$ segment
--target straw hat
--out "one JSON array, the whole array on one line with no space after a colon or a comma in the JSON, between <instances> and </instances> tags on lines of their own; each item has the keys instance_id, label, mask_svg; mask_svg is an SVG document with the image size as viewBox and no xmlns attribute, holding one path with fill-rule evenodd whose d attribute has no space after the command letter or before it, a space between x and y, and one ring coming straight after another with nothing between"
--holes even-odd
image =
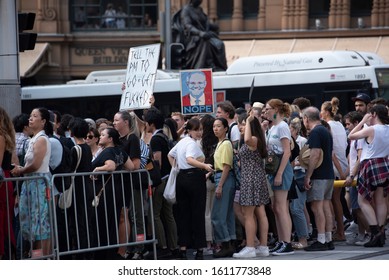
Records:
<instances>
[{"instance_id":1,"label":"straw hat","mask_svg":"<svg viewBox=\"0 0 389 280\"><path fill-rule=\"evenodd\" d=\"M309 160L310 156L310 149L308 145L306 145L300 150L299 157L299 161L302 168L308 169ZM315 169L319 167L322 164L323 160L323 152L321 148L320 150L319 159L315 167Z\"/></svg>"}]
</instances>

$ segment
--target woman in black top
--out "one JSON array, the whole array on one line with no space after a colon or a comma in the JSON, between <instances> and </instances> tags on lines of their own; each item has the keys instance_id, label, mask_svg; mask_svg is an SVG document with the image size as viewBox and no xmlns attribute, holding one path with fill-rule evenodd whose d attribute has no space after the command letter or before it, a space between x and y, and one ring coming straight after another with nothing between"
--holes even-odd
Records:
<instances>
[{"instance_id":1,"label":"woman in black top","mask_svg":"<svg viewBox=\"0 0 389 280\"><path fill-rule=\"evenodd\" d=\"M91 223L91 204L93 197L92 183L89 177L81 176L75 176L74 178L75 182L73 191L75 192L74 200L68 210L69 212L67 215L70 224L71 234L73 242L68 245L73 246L75 243L78 249L88 248L88 240L90 241L92 228ZM88 144L86 144L85 139L89 130L89 125L84 119L76 117L69 124L70 131L76 145L71 150L71 172L75 172L79 173L84 172L92 172L92 153ZM83 259L87 256L84 254L77 254L76 259ZM81 153L78 155L76 146L81 147ZM77 166L79 155L80 157L79 165Z\"/></svg>"},{"instance_id":2,"label":"woman in black top","mask_svg":"<svg viewBox=\"0 0 389 280\"><path fill-rule=\"evenodd\" d=\"M119 230L118 224L119 226L120 217L125 215L124 198L124 186L122 186L122 177L120 173L116 175L108 175L96 176L99 187L104 189L100 198L100 202L97 208L98 216L98 229L100 238L100 242L99 246L110 244L117 244L121 242L126 243L126 232L130 232L130 228L124 228L124 232ZM100 140L100 144L104 149L92 163L93 171L94 172L128 170L134 170L134 164L129 157L120 147L119 133L113 128L107 128L101 131ZM122 249L117 252L119 256L113 255L105 256L109 258L116 257L124 257L125 253ZM116 239L119 234L119 240ZM108 228L108 236L106 236Z\"/></svg>"}]
</instances>

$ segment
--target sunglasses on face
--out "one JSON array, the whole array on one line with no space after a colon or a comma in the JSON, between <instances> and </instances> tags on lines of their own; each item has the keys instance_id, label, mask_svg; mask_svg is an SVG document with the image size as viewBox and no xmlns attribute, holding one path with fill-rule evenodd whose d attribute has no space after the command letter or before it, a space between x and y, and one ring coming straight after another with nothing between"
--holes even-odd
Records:
<instances>
[{"instance_id":1,"label":"sunglasses on face","mask_svg":"<svg viewBox=\"0 0 389 280\"><path fill-rule=\"evenodd\" d=\"M91 139L90 140L94 138L94 136L93 135L89 135L85 138Z\"/></svg>"}]
</instances>

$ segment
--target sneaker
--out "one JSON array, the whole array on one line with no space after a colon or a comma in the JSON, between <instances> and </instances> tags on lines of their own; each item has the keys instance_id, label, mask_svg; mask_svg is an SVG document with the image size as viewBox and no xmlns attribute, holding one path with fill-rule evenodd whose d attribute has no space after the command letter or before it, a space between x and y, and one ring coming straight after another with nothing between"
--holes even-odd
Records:
<instances>
[{"instance_id":1,"label":"sneaker","mask_svg":"<svg viewBox=\"0 0 389 280\"><path fill-rule=\"evenodd\" d=\"M205 256L209 255L213 255L213 249L211 248L203 248L203 255ZM195 256L197 252L198 251L194 251L193 254L193 256Z\"/></svg>"},{"instance_id":2,"label":"sneaker","mask_svg":"<svg viewBox=\"0 0 389 280\"><path fill-rule=\"evenodd\" d=\"M358 241L360 241L360 237L359 234L355 233L351 233L353 234L346 235L346 244L349 245L356 245L354 244Z\"/></svg>"},{"instance_id":3,"label":"sneaker","mask_svg":"<svg viewBox=\"0 0 389 280\"><path fill-rule=\"evenodd\" d=\"M256 257L256 251L254 247L245 247L238 253L234 253L232 257L235 258L252 258Z\"/></svg>"},{"instance_id":4,"label":"sneaker","mask_svg":"<svg viewBox=\"0 0 389 280\"><path fill-rule=\"evenodd\" d=\"M325 245L327 246L327 250L334 250L335 248L333 241L329 241L331 242L326 242Z\"/></svg>"},{"instance_id":5,"label":"sneaker","mask_svg":"<svg viewBox=\"0 0 389 280\"><path fill-rule=\"evenodd\" d=\"M355 222L351 222L350 226L346 229L348 230L345 230L345 233L346 235L355 233L357 234L359 230L358 227L358 226Z\"/></svg>"},{"instance_id":6,"label":"sneaker","mask_svg":"<svg viewBox=\"0 0 389 280\"><path fill-rule=\"evenodd\" d=\"M134 260L143 260L144 258L143 254L141 254L143 253L138 251L134 253L131 259Z\"/></svg>"},{"instance_id":7,"label":"sneaker","mask_svg":"<svg viewBox=\"0 0 389 280\"><path fill-rule=\"evenodd\" d=\"M278 256L294 254L294 249L292 247L291 243L282 242L282 244L280 248L276 251L271 254L277 256Z\"/></svg>"},{"instance_id":8,"label":"sneaker","mask_svg":"<svg viewBox=\"0 0 389 280\"><path fill-rule=\"evenodd\" d=\"M355 245L359 246L363 246L368 242L370 241L370 236L369 234L365 234L361 240L361 238L357 239L359 240L355 242Z\"/></svg>"},{"instance_id":9,"label":"sneaker","mask_svg":"<svg viewBox=\"0 0 389 280\"><path fill-rule=\"evenodd\" d=\"M269 256L269 250L268 246L259 246L255 248L255 253L257 257L265 257Z\"/></svg>"},{"instance_id":10,"label":"sneaker","mask_svg":"<svg viewBox=\"0 0 389 280\"><path fill-rule=\"evenodd\" d=\"M197 250L195 256L195 260L203 260L204 259L203 254L203 250Z\"/></svg>"},{"instance_id":11,"label":"sneaker","mask_svg":"<svg viewBox=\"0 0 389 280\"><path fill-rule=\"evenodd\" d=\"M278 250L282 246L282 242L277 241L274 246L275 247L273 247L269 249L269 253L272 253Z\"/></svg>"},{"instance_id":12,"label":"sneaker","mask_svg":"<svg viewBox=\"0 0 389 280\"><path fill-rule=\"evenodd\" d=\"M319 242L320 241L315 241L315 242L308 246L309 247L304 248L305 251L324 251L328 250L328 249L327 245Z\"/></svg>"}]
</instances>

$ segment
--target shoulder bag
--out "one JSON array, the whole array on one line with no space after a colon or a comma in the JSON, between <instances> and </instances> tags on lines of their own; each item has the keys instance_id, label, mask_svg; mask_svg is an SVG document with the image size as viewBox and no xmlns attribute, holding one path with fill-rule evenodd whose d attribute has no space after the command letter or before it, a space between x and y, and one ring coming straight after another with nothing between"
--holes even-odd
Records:
<instances>
[{"instance_id":1,"label":"shoulder bag","mask_svg":"<svg viewBox=\"0 0 389 280\"><path fill-rule=\"evenodd\" d=\"M73 194L72 196L74 185L74 176L72 176L71 179L71 184L69 188L67 189L62 193L61 194L59 198L58 203L59 208L63 209L68 208L71 206L72 202ZM74 172L75 174L79 165L81 160L82 154L82 150L80 146L79 145L75 145L74 148L76 149L77 155L77 162Z\"/></svg>"},{"instance_id":2,"label":"shoulder bag","mask_svg":"<svg viewBox=\"0 0 389 280\"><path fill-rule=\"evenodd\" d=\"M163 195L166 200L171 204L177 203L176 202L176 179L179 172L179 169L177 164L176 159L175 159L169 175L168 179Z\"/></svg>"}]
</instances>

